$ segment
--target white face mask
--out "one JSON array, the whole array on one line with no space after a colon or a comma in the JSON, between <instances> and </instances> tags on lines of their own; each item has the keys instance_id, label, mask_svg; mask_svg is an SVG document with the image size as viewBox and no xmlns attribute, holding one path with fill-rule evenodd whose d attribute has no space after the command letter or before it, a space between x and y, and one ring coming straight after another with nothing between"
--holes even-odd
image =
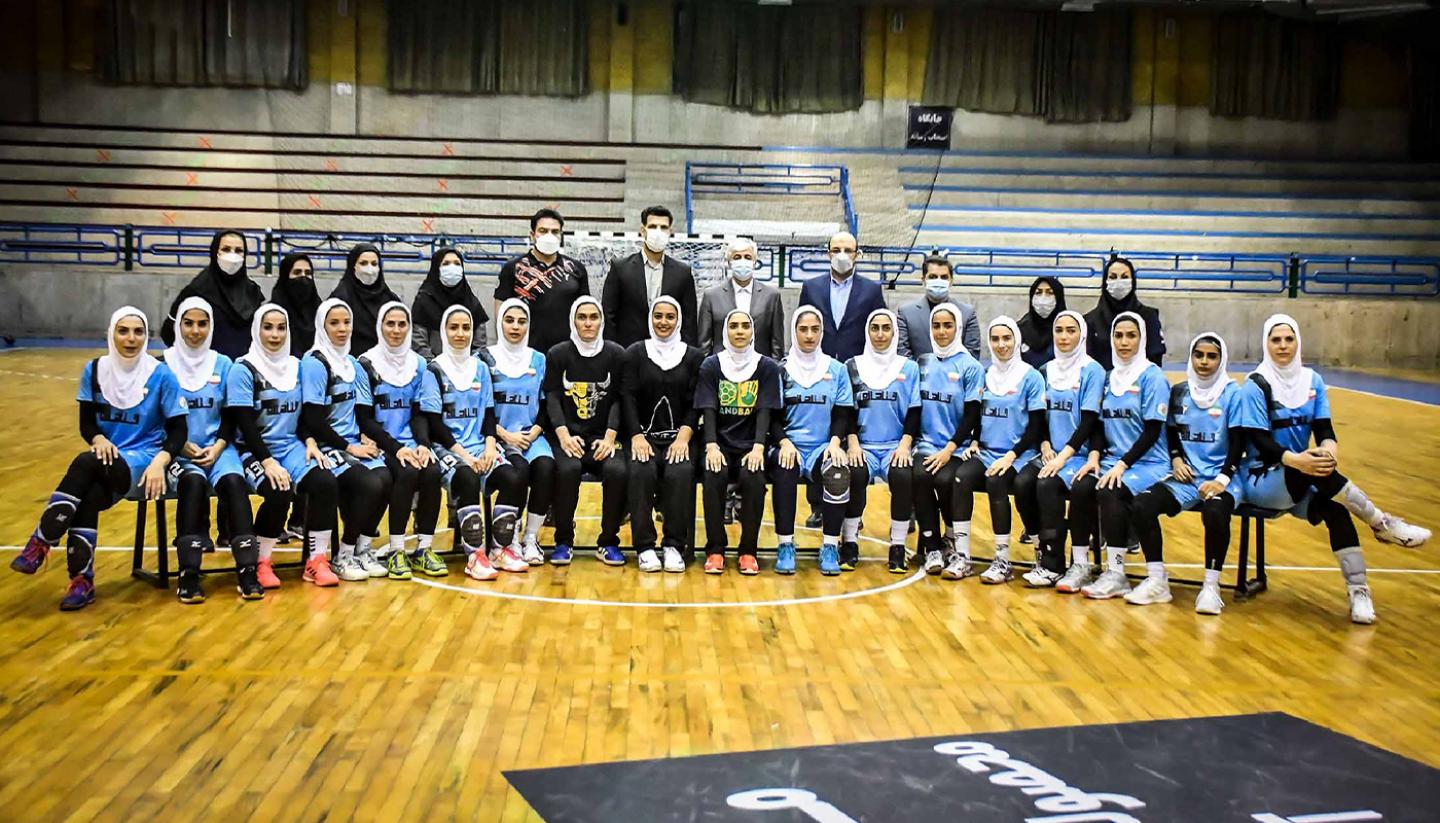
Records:
<instances>
[{"instance_id":1,"label":"white face mask","mask_svg":"<svg viewBox=\"0 0 1440 823\"><path fill-rule=\"evenodd\" d=\"M647 248L651 251L656 253L660 253L664 252L668 245L670 238L670 233L667 229L651 228L646 230L644 242Z\"/></svg>"},{"instance_id":2,"label":"white face mask","mask_svg":"<svg viewBox=\"0 0 1440 823\"><path fill-rule=\"evenodd\" d=\"M546 233L539 236L534 240L534 247L537 252L547 256L556 254L559 250L561 246L561 240L558 235Z\"/></svg>"},{"instance_id":3,"label":"white face mask","mask_svg":"<svg viewBox=\"0 0 1440 823\"><path fill-rule=\"evenodd\" d=\"M841 274L847 274L853 269L854 263L854 259L849 253L841 252L831 256L832 268L834 272Z\"/></svg>"},{"instance_id":4,"label":"white face mask","mask_svg":"<svg viewBox=\"0 0 1440 823\"><path fill-rule=\"evenodd\" d=\"M1133 287L1133 280L1129 278L1122 278L1120 279L1108 280L1105 287L1109 295L1116 300L1122 300L1130 295Z\"/></svg>"},{"instance_id":5,"label":"white face mask","mask_svg":"<svg viewBox=\"0 0 1440 823\"><path fill-rule=\"evenodd\" d=\"M1052 295L1037 294L1032 301L1032 306L1036 314L1042 318L1048 319L1055 310L1057 302L1056 297Z\"/></svg>"},{"instance_id":6,"label":"white face mask","mask_svg":"<svg viewBox=\"0 0 1440 823\"><path fill-rule=\"evenodd\" d=\"M753 276L755 265L755 261L743 258L738 258L730 261L728 265L729 271L732 277L739 282L744 283L748 282Z\"/></svg>"},{"instance_id":7,"label":"white face mask","mask_svg":"<svg viewBox=\"0 0 1440 823\"><path fill-rule=\"evenodd\" d=\"M364 285L369 286L374 284L379 279L380 269L378 265L358 265L355 269L356 278Z\"/></svg>"},{"instance_id":8,"label":"white face mask","mask_svg":"<svg viewBox=\"0 0 1440 823\"><path fill-rule=\"evenodd\" d=\"M235 253L222 253L217 256L217 265L226 275L233 275L241 269L244 263L245 258L243 254Z\"/></svg>"},{"instance_id":9,"label":"white face mask","mask_svg":"<svg viewBox=\"0 0 1440 823\"><path fill-rule=\"evenodd\" d=\"M927 295L933 299L940 300L948 296L950 289L950 283L948 279L933 278L925 281L925 288Z\"/></svg>"},{"instance_id":10,"label":"white face mask","mask_svg":"<svg viewBox=\"0 0 1440 823\"><path fill-rule=\"evenodd\" d=\"M463 279L463 266L459 264L446 264L439 267L439 279L442 285L448 288L458 285Z\"/></svg>"}]
</instances>

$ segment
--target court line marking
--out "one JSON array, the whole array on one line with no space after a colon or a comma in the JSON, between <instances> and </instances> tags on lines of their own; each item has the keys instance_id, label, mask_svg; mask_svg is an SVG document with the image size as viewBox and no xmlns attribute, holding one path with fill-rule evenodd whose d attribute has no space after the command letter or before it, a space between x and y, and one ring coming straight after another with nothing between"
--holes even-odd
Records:
<instances>
[{"instance_id":1,"label":"court line marking","mask_svg":"<svg viewBox=\"0 0 1440 823\"><path fill-rule=\"evenodd\" d=\"M1327 384L1327 388L1355 393L1375 398L1403 402L1431 409L1437 408L1437 404L1416 400L1409 398L1394 396L1358 389Z\"/></svg>"}]
</instances>

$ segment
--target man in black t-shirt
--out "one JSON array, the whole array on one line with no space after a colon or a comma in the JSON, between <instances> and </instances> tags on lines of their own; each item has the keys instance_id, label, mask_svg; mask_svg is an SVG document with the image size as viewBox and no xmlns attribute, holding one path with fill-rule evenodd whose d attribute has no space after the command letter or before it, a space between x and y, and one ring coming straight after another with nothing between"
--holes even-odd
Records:
<instances>
[{"instance_id":1,"label":"man in black t-shirt","mask_svg":"<svg viewBox=\"0 0 1440 823\"><path fill-rule=\"evenodd\" d=\"M530 346L536 351L545 352L568 336L570 310L576 299L590 294L588 271L582 263L561 253L564 219L555 209L546 208L537 211L530 221L531 250L524 255L509 261L502 267L494 294L497 312L505 299L518 298L529 304L531 314L530 331Z\"/></svg>"}]
</instances>

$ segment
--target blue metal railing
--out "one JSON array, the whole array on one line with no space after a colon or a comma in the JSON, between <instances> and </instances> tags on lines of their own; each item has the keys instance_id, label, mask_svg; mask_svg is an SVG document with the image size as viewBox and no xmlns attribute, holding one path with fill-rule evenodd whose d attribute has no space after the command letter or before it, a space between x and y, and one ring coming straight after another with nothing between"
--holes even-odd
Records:
<instances>
[{"instance_id":1,"label":"blue metal railing","mask_svg":"<svg viewBox=\"0 0 1440 823\"><path fill-rule=\"evenodd\" d=\"M685 182L686 222L687 230L694 232L694 201L697 194L735 194L809 196L830 196L840 198L845 224L852 233L858 236L859 220L850 191L848 167L838 165L726 163L687 161Z\"/></svg>"}]
</instances>

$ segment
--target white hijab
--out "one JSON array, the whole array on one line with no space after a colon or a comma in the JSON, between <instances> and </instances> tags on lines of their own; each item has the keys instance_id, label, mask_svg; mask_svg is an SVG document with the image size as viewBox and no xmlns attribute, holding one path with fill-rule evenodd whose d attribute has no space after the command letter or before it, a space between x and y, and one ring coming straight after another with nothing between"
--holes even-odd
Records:
<instances>
[{"instance_id":1,"label":"white hijab","mask_svg":"<svg viewBox=\"0 0 1440 823\"><path fill-rule=\"evenodd\" d=\"M687 346L681 337L681 310L677 300L671 297L661 295L650 304L648 324L649 336L644 342L647 355L651 362L664 371L672 369L682 361L687 350ZM662 338L656 333L653 317L655 306L662 303L672 306L676 313L676 325L668 337Z\"/></svg>"},{"instance_id":2,"label":"white hijab","mask_svg":"<svg viewBox=\"0 0 1440 823\"><path fill-rule=\"evenodd\" d=\"M447 332L449 318L452 314L463 313L472 321L471 338L473 342L474 326L473 314L462 305L452 305L442 313L439 330L443 340L442 352L433 359L456 388L463 391L471 388L475 383L480 360L472 353L470 341L458 349L452 346Z\"/></svg>"},{"instance_id":3,"label":"white hijab","mask_svg":"<svg viewBox=\"0 0 1440 823\"><path fill-rule=\"evenodd\" d=\"M181 302L176 312L175 344L166 350L164 354L166 364L175 375L180 386L185 392L196 392L205 387L213 374L218 355L211 347L214 328L214 312L209 302L198 296L192 296ZM185 341L180 328L186 312L197 309L203 311L210 322L205 338L199 346L192 348Z\"/></svg>"},{"instance_id":4,"label":"white hijab","mask_svg":"<svg viewBox=\"0 0 1440 823\"><path fill-rule=\"evenodd\" d=\"M729 339L728 330L729 320L736 315L741 315L752 321L753 332L753 318L747 313L738 309L732 309L726 316L721 333L724 337L724 350L717 355L724 377L731 382L740 383L749 380L756 370L760 361L761 355L755 351L753 333L750 341L743 349L734 347Z\"/></svg>"},{"instance_id":5,"label":"white hijab","mask_svg":"<svg viewBox=\"0 0 1440 823\"><path fill-rule=\"evenodd\" d=\"M247 354L242 356L239 360L251 364L272 387L283 392L291 391L298 382L299 370L299 360L290 355L289 343L290 329L288 312L278 304L266 302L256 309L252 319L250 344ZM271 352L265 349L261 341L261 329L264 316L272 312L277 312L286 318L286 334L278 352Z\"/></svg>"},{"instance_id":6,"label":"white hijab","mask_svg":"<svg viewBox=\"0 0 1440 823\"><path fill-rule=\"evenodd\" d=\"M404 386L410 383L420 367L420 356L412 349L412 334L413 326L408 327L404 338L398 346L392 347L387 343L384 333L384 321L387 314L397 308L405 313L407 320L411 319L411 311L400 301L389 301L381 306L377 314L376 324L377 344L364 354L380 378L385 382L394 386Z\"/></svg>"},{"instance_id":7,"label":"white hijab","mask_svg":"<svg viewBox=\"0 0 1440 823\"><path fill-rule=\"evenodd\" d=\"M1073 319L1078 323L1079 335L1074 349L1070 353L1061 352L1057 344L1054 348L1054 358L1046 364L1047 385L1059 391L1067 391L1078 389L1083 370L1087 364L1095 362L1087 353L1088 326L1082 314L1071 309L1057 313L1052 324L1052 335L1054 324L1066 316Z\"/></svg>"},{"instance_id":8,"label":"white hijab","mask_svg":"<svg viewBox=\"0 0 1440 823\"><path fill-rule=\"evenodd\" d=\"M882 389L890 385L902 372L906 359L898 355L898 319L896 313L887 309L877 309L868 316L865 325L866 335L863 353L855 358L856 369L861 380L865 385L875 389ZM889 317L893 331L889 346L883 351L875 348L869 334L869 328L878 316Z\"/></svg>"},{"instance_id":9,"label":"white hijab","mask_svg":"<svg viewBox=\"0 0 1440 823\"><path fill-rule=\"evenodd\" d=\"M815 306L803 305L798 307L792 315L790 329L791 344L784 362L786 371L799 386L807 389L819 382L829 371L833 358L823 352L821 345L823 338L823 316ZM821 325L821 334L813 351L807 353L798 348L797 331L800 320L805 314L813 314Z\"/></svg>"},{"instance_id":10,"label":"white hijab","mask_svg":"<svg viewBox=\"0 0 1440 823\"><path fill-rule=\"evenodd\" d=\"M351 347L351 338L347 338L343 347L334 345L329 338L326 326L326 319L331 310L338 307L344 309L352 318L352 337L354 313L346 302L338 298L330 298L323 301L318 307L315 318L315 332L313 344L310 351L317 352L329 365L333 373L345 382L353 382L355 377L354 364L349 355Z\"/></svg>"},{"instance_id":11,"label":"white hijab","mask_svg":"<svg viewBox=\"0 0 1440 823\"><path fill-rule=\"evenodd\" d=\"M126 358L120 354L114 342L115 329L121 320L128 317L135 317L141 320L148 341L149 326L147 316L139 309L128 305L115 310L110 319L107 331L107 354L99 358L96 368L96 375L104 402L115 409L127 409L135 407L144 399L146 383L159 364L159 360L142 348L134 357Z\"/></svg>"},{"instance_id":12,"label":"white hijab","mask_svg":"<svg viewBox=\"0 0 1440 823\"><path fill-rule=\"evenodd\" d=\"M600 303L596 298L587 295L577 298L572 304L569 314L569 337L581 356L588 358L596 356L603 350L605 342L603 334L604 330L604 314ZM586 304L593 305L600 313L600 320L595 339L587 343L583 340L576 329L576 318L579 308Z\"/></svg>"},{"instance_id":13,"label":"white hijab","mask_svg":"<svg viewBox=\"0 0 1440 823\"><path fill-rule=\"evenodd\" d=\"M519 298L510 298L501 303L497 323L498 327L497 344L489 349L497 371L508 378L519 378L525 375L531 370L534 351L529 345L529 322L531 314L528 304ZM527 320L525 336L517 343L512 343L504 336L503 319L511 308L519 308L524 312Z\"/></svg>"},{"instance_id":14,"label":"white hijab","mask_svg":"<svg viewBox=\"0 0 1440 823\"><path fill-rule=\"evenodd\" d=\"M931 327L930 332L930 337L933 353L942 359L947 359L963 349L962 330L961 324L963 315L957 306L952 302L947 301L935 305L930 312ZM933 322L935 315L942 311L950 313L954 319L956 325L955 336L949 345L942 347L936 342L933 333Z\"/></svg>"},{"instance_id":15,"label":"white hijab","mask_svg":"<svg viewBox=\"0 0 1440 823\"><path fill-rule=\"evenodd\" d=\"M1140 377L1151 364L1146 358L1146 327L1145 322L1138 313L1126 311L1116 316L1111 326L1112 348L1112 361L1113 367L1109 377L1110 392L1115 396L1121 396L1134 386ZM1139 338L1136 353L1127 361L1120 356L1113 343L1114 330L1118 323L1127 319L1138 326Z\"/></svg>"},{"instance_id":16,"label":"white hijab","mask_svg":"<svg viewBox=\"0 0 1440 823\"><path fill-rule=\"evenodd\" d=\"M1014 393L1027 374L1027 365L1022 358L1020 352L1021 337L1017 323L1011 317L1001 315L992 320L987 327L987 344L990 348L991 362L986 371L985 379L987 388L995 395L1003 396ZM1002 360L996 355L994 347L989 341L989 332L999 325L1011 330L1013 345L1009 358Z\"/></svg>"},{"instance_id":17,"label":"white hijab","mask_svg":"<svg viewBox=\"0 0 1440 823\"><path fill-rule=\"evenodd\" d=\"M1261 349L1264 353L1262 361L1254 373L1263 376L1271 388L1273 399L1289 410L1298 408L1308 401L1313 382L1313 371L1302 364L1302 339L1298 324L1291 316L1284 314L1274 314L1266 320L1263 327ZM1296 351L1291 363L1283 368L1274 362L1268 351L1268 336L1276 325L1287 325L1293 330L1296 338Z\"/></svg>"},{"instance_id":18,"label":"white hijab","mask_svg":"<svg viewBox=\"0 0 1440 823\"><path fill-rule=\"evenodd\" d=\"M1209 409L1217 402L1227 386L1234 382L1228 373L1228 348L1224 340L1215 332L1202 332L1193 339L1188 350L1191 355L1187 360L1187 377L1190 395L1195 404L1202 409ZM1213 340L1217 342L1220 354L1218 370L1207 381L1199 377L1193 366L1193 351L1202 340Z\"/></svg>"}]
</instances>

